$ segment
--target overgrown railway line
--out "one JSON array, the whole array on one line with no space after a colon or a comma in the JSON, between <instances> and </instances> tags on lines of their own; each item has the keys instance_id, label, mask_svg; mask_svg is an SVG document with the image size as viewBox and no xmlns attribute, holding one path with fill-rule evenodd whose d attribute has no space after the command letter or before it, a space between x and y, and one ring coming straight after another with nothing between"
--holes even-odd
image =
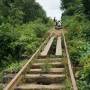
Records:
<instances>
[{"instance_id":1,"label":"overgrown railway line","mask_svg":"<svg viewBox=\"0 0 90 90\"><path fill-rule=\"evenodd\" d=\"M67 43L66 45L65 37L63 31L61 36L52 35L47 37L46 39L40 47L33 55L28 61L16 75L14 74L10 74L5 77L8 78L9 82L10 83L7 83L8 81L5 82L6 86L5 84L4 90L78 90L77 87L73 72L69 56L67 48ZM52 49L54 53L50 52L50 49L52 52Z\"/></svg>"}]
</instances>

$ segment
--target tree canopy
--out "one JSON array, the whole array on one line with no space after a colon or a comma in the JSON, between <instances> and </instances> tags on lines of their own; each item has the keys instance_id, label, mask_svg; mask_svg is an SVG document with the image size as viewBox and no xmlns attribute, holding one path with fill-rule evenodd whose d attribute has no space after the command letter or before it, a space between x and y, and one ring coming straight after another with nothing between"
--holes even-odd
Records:
<instances>
[{"instance_id":1,"label":"tree canopy","mask_svg":"<svg viewBox=\"0 0 90 90\"><path fill-rule=\"evenodd\" d=\"M46 13L45 12L39 4L34 1L36 0L0 0L0 19L1 23L4 22L8 22L14 25L17 23L21 23L19 24L24 23L26 23L30 21L32 21L38 18L46 18Z\"/></svg>"}]
</instances>

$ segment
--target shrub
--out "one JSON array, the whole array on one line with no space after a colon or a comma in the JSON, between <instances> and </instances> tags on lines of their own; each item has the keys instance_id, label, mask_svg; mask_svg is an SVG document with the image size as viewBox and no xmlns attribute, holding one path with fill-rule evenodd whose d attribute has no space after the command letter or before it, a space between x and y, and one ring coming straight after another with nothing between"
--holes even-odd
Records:
<instances>
[{"instance_id":1,"label":"shrub","mask_svg":"<svg viewBox=\"0 0 90 90\"><path fill-rule=\"evenodd\" d=\"M50 27L45 27L48 25L41 22L43 21L39 19L38 20L28 23L29 24L18 25L15 27L11 26L13 25L8 24L8 23L3 25L2 23L2 26L0 28L0 43L1 41L0 46L0 64L4 66L3 64L10 63L14 61L12 60L17 60L21 59L22 55L27 55L31 56L36 50L40 45L43 39L44 34L46 33L49 28Z\"/></svg>"}]
</instances>

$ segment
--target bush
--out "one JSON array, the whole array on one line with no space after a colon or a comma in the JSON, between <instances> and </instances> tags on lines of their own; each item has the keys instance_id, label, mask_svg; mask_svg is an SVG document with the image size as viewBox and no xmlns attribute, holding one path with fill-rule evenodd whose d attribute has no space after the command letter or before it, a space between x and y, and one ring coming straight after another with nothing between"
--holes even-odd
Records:
<instances>
[{"instance_id":1,"label":"bush","mask_svg":"<svg viewBox=\"0 0 90 90\"><path fill-rule=\"evenodd\" d=\"M8 23L3 25L2 23L2 26L0 28L0 43L1 41L0 46L0 64L4 66L7 64L5 63L10 63L14 61L12 60L17 60L21 59L22 55L26 55L29 56L27 55L31 56L36 50L40 45L43 40L43 37L49 28L48 26L47 28L47 24L49 23L45 24L41 21L43 20L38 19L38 20L31 22L27 24L24 24L20 26L21 25L17 25L17 27L13 27L10 23L9 25Z\"/></svg>"},{"instance_id":2,"label":"bush","mask_svg":"<svg viewBox=\"0 0 90 90\"><path fill-rule=\"evenodd\" d=\"M82 68L79 74L80 75L79 78L80 76L79 80L77 80L78 85L79 89L80 90L86 90L84 89L89 90L90 88L90 57L89 59L90 54L88 53L90 53L90 39L89 41L90 34L89 36L90 32L89 34L90 30L90 21L86 20L85 18L81 16L82 17L78 16L80 17L76 16L72 16L74 17L64 17L66 18L65 22L63 18L63 22L65 28L66 27L68 31L66 34L68 45L70 56L70 58L73 64L77 67L78 65L82 66ZM89 56L87 55L89 54Z\"/></svg>"},{"instance_id":3,"label":"bush","mask_svg":"<svg viewBox=\"0 0 90 90\"><path fill-rule=\"evenodd\" d=\"M90 1L88 0L71 0L71 3L70 0L62 0L62 8L64 11L63 16L62 14L62 19L63 25L67 30L66 38L67 38L68 45L70 56L72 63L76 66L74 67L78 67L78 65L82 66L82 69L77 72L81 72L79 73L79 77L77 81L78 85L78 89L81 90L90 90L90 3L89 5ZM77 68L76 69L77 71Z\"/></svg>"}]
</instances>

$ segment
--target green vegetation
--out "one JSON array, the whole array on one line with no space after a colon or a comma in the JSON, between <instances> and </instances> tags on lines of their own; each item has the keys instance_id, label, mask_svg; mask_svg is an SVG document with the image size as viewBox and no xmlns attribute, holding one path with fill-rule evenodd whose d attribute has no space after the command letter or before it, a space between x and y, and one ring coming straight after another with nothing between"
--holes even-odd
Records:
<instances>
[{"instance_id":1,"label":"green vegetation","mask_svg":"<svg viewBox=\"0 0 90 90\"><path fill-rule=\"evenodd\" d=\"M36 50L40 45L44 39L43 37L47 31L48 30L50 29L53 24L51 19L50 21L50 19L46 17L46 13L45 12L39 4L34 1L36 0L0 0L0 69L1 71L9 66L11 70L11 71L15 71L13 70L17 65L17 71L20 67L21 69L21 64L16 64L19 63L23 60L31 56Z\"/></svg>"},{"instance_id":2,"label":"green vegetation","mask_svg":"<svg viewBox=\"0 0 90 90\"><path fill-rule=\"evenodd\" d=\"M72 90L71 85L72 87L70 80L68 79L67 78L65 82L67 83L65 83L66 87L65 90Z\"/></svg>"},{"instance_id":3,"label":"green vegetation","mask_svg":"<svg viewBox=\"0 0 90 90\"><path fill-rule=\"evenodd\" d=\"M8 22L15 26L15 25L29 22L34 20L38 18L41 18L46 19L46 13L45 12L39 4L34 1L36 0L19 0L21 1L17 0L0 0L0 20L2 24L3 22L6 23Z\"/></svg>"},{"instance_id":4,"label":"green vegetation","mask_svg":"<svg viewBox=\"0 0 90 90\"><path fill-rule=\"evenodd\" d=\"M62 22L64 29L65 27L67 31L66 32L67 41L69 50L70 56L72 62L75 67L82 66L82 68L79 72L79 79L77 81L79 90L90 90L90 0L61 0L62 2L62 7L61 7L64 11L63 15L62 16Z\"/></svg>"},{"instance_id":5,"label":"green vegetation","mask_svg":"<svg viewBox=\"0 0 90 90\"><path fill-rule=\"evenodd\" d=\"M50 69L52 66L50 63L49 59L47 62L46 60L42 66L41 65L42 72L47 73L51 72L50 71Z\"/></svg>"},{"instance_id":6,"label":"green vegetation","mask_svg":"<svg viewBox=\"0 0 90 90\"><path fill-rule=\"evenodd\" d=\"M23 60L21 61L17 61L13 62L12 60L12 63L10 65L6 66L6 69L1 72L0 73L0 81L1 83L3 79L3 75L5 75L9 73L12 73L13 74L18 72L26 62L28 60ZM1 90L1 89L0 88L0 90Z\"/></svg>"}]
</instances>

